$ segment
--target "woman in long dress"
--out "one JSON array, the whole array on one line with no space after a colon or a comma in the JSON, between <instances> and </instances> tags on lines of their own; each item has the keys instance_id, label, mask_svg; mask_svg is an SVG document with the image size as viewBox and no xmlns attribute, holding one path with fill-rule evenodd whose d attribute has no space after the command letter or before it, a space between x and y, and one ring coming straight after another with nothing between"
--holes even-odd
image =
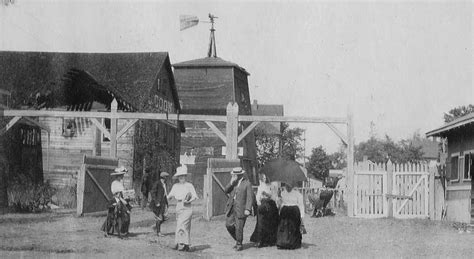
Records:
<instances>
[{"instance_id":1,"label":"woman in long dress","mask_svg":"<svg viewBox=\"0 0 474 259\"><path fill-rule=\"evenodd\" d=\"M262 247L271 246L275 245L276 241L276 236L278 227L279 219L278 209L276 204L277 196L277 187L271 184L269 180L265 174L259 174L260 184L257 191L256 197L256 201L258 206L257 213L257 223L254 231L250 239L251 242L258 243L258 247Z\"/></svg>"},{"instance_id":2,"label":"woman in long dress","mask_svg":"<svg viewBox=\"0 0 474 259\"><path fill-rule=\"evenodd\" d=\"M106 220L102 226L101 230L105 232L105 235L111 235L117 233L120 237L128 234L130 221L130 215L131 207L127 200L123 199L123 193L125 190L123 183L124 174L129 171L124 166L117 168L116 167L115 171L110 175L115 177L115 178L111 185L111 190L113 197L109 202L108 212Z\"/></svg>"},{"instance_id":3,"label":"woman in long dress","mask_svg":"<svg viewBox=\"0 0 474 259\"><path fill-rule=\"evenodd\" d=\"M168 199L173 197L177 200L176 211L177 225L176 229L175 236L176 249L182 251L189 251L190 243L191 220L193 212L191 202L198 198L194 187L192 184L186 181L187 170L186 166L182 166L177 168L177 172L174 177L178 177L178 183L174 184L171 190L168 195Z\"/></svg>"},{"instance_id":4,"label":"woman in long dress","mask_svg":"<svg viewBox=\"0 0 474 259\"><path fill-rule=\"evenodd\" d=\"M281 203L280 218L277 235L277 248L282 249L293 249L300 248L302 239L301 229L302 219L304 215L304 208L303 197L299 191L290 184L285 184L285 190L282 191L281 196Z\"/></svg>"}]
</instances>

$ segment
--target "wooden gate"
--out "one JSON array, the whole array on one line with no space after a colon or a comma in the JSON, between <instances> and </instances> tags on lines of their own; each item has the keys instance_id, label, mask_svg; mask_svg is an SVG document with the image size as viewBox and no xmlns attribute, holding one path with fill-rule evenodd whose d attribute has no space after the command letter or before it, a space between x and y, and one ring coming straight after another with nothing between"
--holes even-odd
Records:
<instances>
[{"instance_id":1,"label":"wooden gate","mask_svg":"<svg viewBox=\"0 0 474 259\"><path fill-rule=\"evenodd\" d=\"M354 202L355 216L367 218L371 218L388 217L388 203L385 197L387 190L387 173L381 170L373 171L366 170L364 171L356 171L354 175L354 181L355 185L354 188Z\"/></svg>"},{"instance_id":2,"label":"wooden gate","mask_svg":"<svg viewBox=\"0 0 474 259\"><path fill-rule=\"evenodd\" d=\"M368 218L388 217L405 218L426 218L434 216L434 173L427 164L392 164L390 161L385 164L376 164L367 160L362 162L355 164L354 185L354 215L359 217Z\"/></svg>"},{"instance_id":3,"label":"wooden gate","mask_svg":"<svg viewBox=\"0 0 474 259\"><path fill-rule=\"evenodd\" d=\"M204 178L204 193L205 204L204 219L209 220L214 216L223 215L225 212L225 207L227 200L228 196L224 191L225 186L230 182L231 177L230 173L234 167L240 167L240 160L236 159L209 158L208 161L207 173Z\"/></svg>"},{"instance_id":4,"label":"wooden gate","mask_svg":"<svg viewBox=\"0 0 474 259\"><path fill-rule=\"evenodd\" d=\"M394 198L393 205L393 216L397 218L429 218L429 172L426 165L408 165L400 166L396 165L393 174L393 186L392 193Z\"/></svg>"},{"instance_id":5,"label":"wooden gate","mask_svg":"<svg viewBox=\"0 0 474 259\"><path fill-rule=\"evenodd\" d=\"M113 158L89 156L84 155L84 160L78 175L77 192L77 214L82 215L88 213L105 212L107 208L108 202L112 197L110 187L113 180L110 175L118 165L118 160Z\"/></svg>"}]
</instances>

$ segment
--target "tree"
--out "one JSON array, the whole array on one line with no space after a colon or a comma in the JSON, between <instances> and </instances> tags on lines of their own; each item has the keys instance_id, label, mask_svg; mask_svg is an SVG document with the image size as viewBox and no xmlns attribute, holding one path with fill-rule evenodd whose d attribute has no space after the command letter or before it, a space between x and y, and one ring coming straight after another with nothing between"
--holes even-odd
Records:
<instances>
[{"instance_id":1,"label":"tree","mask_svg":"<svg viewBox=\"0 0 474 259\"><path fill-rule=\"evenodd\" d=\"M444 114L444 119L445 123L448 123L458 118L468 114L474 112L474 105L471 104L467 106L460 106L452 109L447 113Z\"/></svg>"},{"instance_id":2,"label":"tree","mask_svg":"<svg viewBox=\"0 0 474 259\"><path fill-rule=\"evenodd\" d=\"M364 142L359 143L355 148L355 161L362 161L364 156L368 156L366 157L373 162L380 163L386 163L389 159L393 162L398 163L419 162L423 160L423 156L422 147L419 145L415 145L414 141L416 137L416 133L412 139L401 140L397 143L393 141L390 137L386 135L384 139L379 139L372 137L368 140Z\"/></svg>"},{"instance_id":3,"label":"tree","mask_svg":"<svg viewBox=\"0 0 474 259\"><path fill-rule=\"evenodd\" d=\"M312 151L307 168L308 172L312 174L318 179L324 179L328 176L329 172L329 168L330 170L332 168L330 156L328 155L322 146L320 146L313 148Z\"/></svg>"},{"instance_id":4,"label":"tree","mask_svg":"<svg viewBox=\"0 0 474 259\"><path fill-rule=\"evenodd\" d=\"M277 135L272 135L266 134L265 129L259 128L255 129L255 135L257 151L257 155L258 167L261 168L267 161L281 157L287 159L295 160L302 157L302 153L303 149L301 142L304 129L298 128L290 128L288 123L281 123L281 129L282 131L281 136Z\"/></svg>"}]
</instances>

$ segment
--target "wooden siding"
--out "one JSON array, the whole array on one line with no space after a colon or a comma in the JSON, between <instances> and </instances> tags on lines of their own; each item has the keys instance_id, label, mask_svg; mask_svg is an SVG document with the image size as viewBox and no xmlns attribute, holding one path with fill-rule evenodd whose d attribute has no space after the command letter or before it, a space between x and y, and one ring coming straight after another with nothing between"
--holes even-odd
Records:
<instances>
[{"instance_id":1,"label":"wooden siding","mask_svg":"<svg viewBox=\"0 0 474 259\"><path fill-rule=\"evenodd\" d=\"M178 91L184 114L187 110L206 109L221 109L225 110L229 102L234 100L234 95L233 91L234 81L232 70L232 68L175 68L174 73Z\"/></svg>"},{"instance_id":2,"label":"wooden siding","mask_svg":"<svg viewBox=\"0 0 474 259\"><path fill-rule=\"evenodd\" d=\"M451 190L447 192L447 202L446 200L447 211L446 216L449 221L453 221L466 223L470 223L471 219L471 214L470 210L471 202L471 192L464 190Z\"/></svg>"},{"instance_id":3,"label":"wooden siding","mask_svg":"<svg viewBox=\"0 0 474 259\"><path fill-rule=\"evenodd\" d=\"M63 122L63 118L41 117L39 122L49 128L51 132L49 147L48 149L48 134L43 131L42 136L43 164L43 169L44 179L50 181L51 185L58 186L75 185L82 161L84 155L92 155L94 142L94 134L95 128L91 122L87 119L81 119L80 128L74 137L64 137L62 134ZM131 182L133 157L133 140L134 130L132 126L118 141L117 148L117 156L119 159L119 164L126 166L129 170L124 179L126 186L130 186ZM102 140L101 147L101 156L109 156L110 152L110 143ZM120 130L128 121L126 120L119 120L118 127Z\"/></svg>"}]
</instances>

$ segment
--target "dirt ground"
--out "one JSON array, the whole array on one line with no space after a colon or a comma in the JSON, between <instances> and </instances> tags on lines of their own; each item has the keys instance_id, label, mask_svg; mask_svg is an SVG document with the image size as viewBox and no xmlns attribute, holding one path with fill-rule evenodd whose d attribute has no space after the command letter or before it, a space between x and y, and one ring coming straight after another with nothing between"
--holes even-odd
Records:
<instances>
[{"instance_id":1,"label":"dirt ground","mask_svg":"<svg viewBox=\"0 0 474 259\"><path fill-rule=\"evenodd\" d=\"M258 249L248 241L255 225L255 218L251 217L247 222L244 233L245 243L245 251L236 252L231 249L234 243L226 231L223 216L208 222L202 219L202 204L196 204L192 224L192 252L181 252L173 250L175 220L172 205L171 210L171 220L163 224L163 231L167 235L159 239L152 228L154 223L152 213L135 207L133 211L129 238L104 237L99 228L106 217L75 217L71 211L56 212L36 214L8 214L0 216L0 257L27 258L138 258L158 257L173 258L215 258L230 257L253 258L303 258L318 257L345 258L430 257L469 258L473 255L474 234L465 232L461 233L450 222L436 222L425 220L365 219L349 218L339 214L333 217L313 218L307 216L304 220L308 233L303 236L303 248L291 251L279 250L274 247Z\"/></svg>"}]
</instances>

